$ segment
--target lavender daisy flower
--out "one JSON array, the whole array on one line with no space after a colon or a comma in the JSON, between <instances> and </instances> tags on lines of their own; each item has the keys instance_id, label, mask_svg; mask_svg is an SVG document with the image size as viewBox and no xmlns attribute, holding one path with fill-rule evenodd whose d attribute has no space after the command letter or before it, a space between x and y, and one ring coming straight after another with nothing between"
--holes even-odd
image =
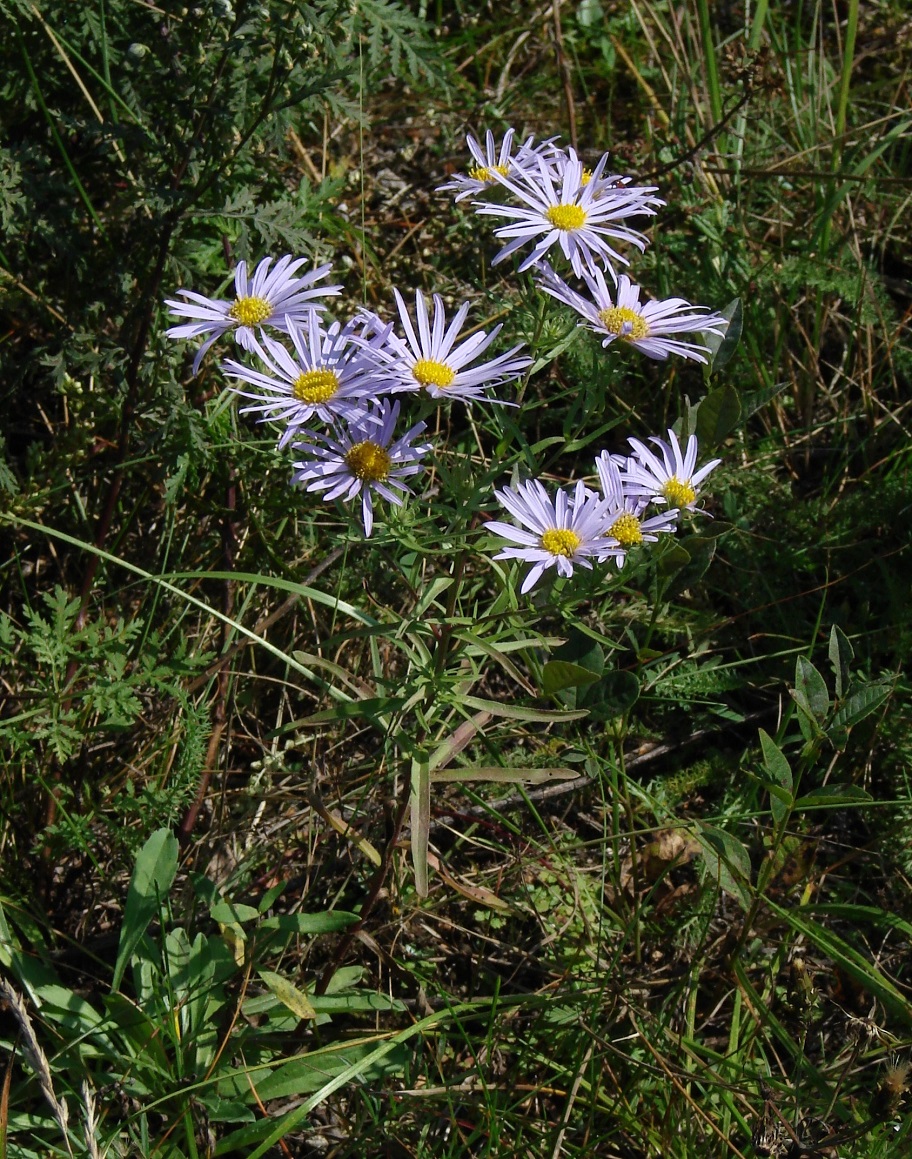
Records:
<instances>
[{"instance_id":1,"label":"lavender daisy flower","mask_svg":"<svg viewBox=\"0 0 912 1159\"><path fill-rule=\"evenodd\" d=\"M440 295L433 295L434 314L431 322L426 300L420 291L415 294L417 333L402 295L395 289L394 294L401 322L408 342L391 333L385 345L377 348L377 357L384 365L377 371L382 375L386 389L394 393L423 391L434 400L458 398L463 401L481 400L503 402L487 398L485 388L500 386L519 377L531 365L532 359L518 354L521 345L478 365L470 366L493 342L503 327L499 324L487 333L479 331L455 345L469 310L469 303L464 303L447 327L445 306Z\"/></svg>"},{"instance_id":2,"label":"lavender daisy flower","mask_svg":"<svg viewBox=\"0 0 912 1159\"><path fill-rule=\"evenodd\" d=\"M324 499L328 501L340 498L345 502L351 501L360 493L362 497L362 517L365 537L371 536L373 525L373 493L396 505L402 505L402 495L411 491L401 480L424 471L420 459L432 449L430 444L411 445L415 439L424 432L426 424L420 421L399 439L394 439L394 430L400 408L399 404L382 399L379 404L374 403L366 414L350 421L336 438L310 432L308 438L293 445L310 457L294 464L293 482L305 484L308 492L325 492Z\"/></svg>"},{"instance_id":3,"label":"lavender daisy flower","mask_svg":"<svg viewBox=\"0 0 912 1159\"><path fill-rule=\"evenodd\" d=\"M668 429L669 442L651 436L650 441L658 447L661 458L635 437L628 440L634 451L634 456L628 460L623 475L625 492L634 496L638 496L683 510L697 511L696 502L700 492L700 485L707 475L719 465L722 459L713 459L695 472L699 444L695 435L690 435L683 455L676 433Z\"/></svg>"},{"instance_id":4,"label":"lavender daisy flower","mask_svg":"<svg viewBox=\"0 0 912 1159\"><path fill-rule=\"evenodd\" d=\"M246 261L238 262L235 275L236 300L211 299L192 291L181 289L176 292L188 301L165 300L174 316L194 319L166 330L168 337L181 339L208 336L196 355L192 373L197 373L203 357L216 339L233 329L237 342L249 350L255 336L254 328L268 325L287 333L287 319L302 325L314 310L322 310L324 306L313 299L340 294L342 286L334 285L315 288L314 284L330 272L332 263L327 263L300 277L293 276L308 259L286 255L278 260L271 270L272 258L264 258L248 280Z\"/></svg>"},{"instance_id":5,"label":"lavender daisy flower","mask_svg":"<svg viewBox=\"0 0 912 1159\"><path fill-rule=\"evenodd\" d=\"M539 157L534 168L531 163L518 174L516 180L496 174L496 180L524 204L519 206L473 202L478 213L514 219L514 223L497 227L496 237L510 239L494 258L495 265L529 242L535 243L532 252L519 266L520 272L539 262L556 243L578 276L601 262L615 278L613 262L628 262L605 238L620 240L643 250L646 244L645 236L619 222L630 216L656 213L650 202L651 189L634 187L603 189L600 184L608 156L603 156L587 181L583 179L583 166L574 150L549 161Z\"/></svg>"},{"instance_id":6,"label":"lavender daisy flower","mask_svg":"<svg viewBox=\"0 0 912 1159\"><path fill-rule=\"evenodd\" d=\"M546 263L541 263L539 285L544 291L568 305L582 315L585 321L581 324L603 336L602 345L606 347L619 338L652 359L665 360L671 353L705 363L707 347L693 342L685 342L667 336L696 331L724 334L728 323L720 314L708 312L707 307L691 306L685 299L677 298L640 303L640 288L625 275L619 276L616 293L613 297L600 270L583 271L582 276L594 300L590 301L567 285Z\"/></svg>"},{"instance_id":7,"label":"lavender daisy flower","mask_svg":"<svg viewBox=\"0 0 912 1159\"><path fill-rule=\"evenodd\" d=\"M559 488L553 501L541 483L533 481L495 491L498 500L523 526L497 521L487 521L486 529L517 545L504 548L493 559L519 559L534 563L522 585L521 594L529 592L547 568L556 566L559 576L571 576L575 566L592 567L591 559L599 555L608 526L602 499L587 490L582 482L578 482L572 495Z\"/></svg>"},{"instance_id":8,"label":"lavender daisy flower","mask_svg":"<svg viewBox=\"0 0 912 1159\"><path fill-rule=\"evenodd\" d=\"M241 413L260 413L263 421L271 420L285 423L285 429L278 443L279 448L286 446L314 416L326 424L340 418L353 419L366 412L365 399L374 394L375 364L370 355L372 347L381 343L385 334L375 334L366 341L354 342L360 328L356 321L343 326L336 322L324 330L316 313L312 310L305 328L289 319L288 332L295 350L296 358L278 341L264 335L261 343L252 337L250 347L269 373L255 370L233 360L224 361L223 368L226 374L258 389L252 392L239 386L230 388L242 397L254 400L253 405L242 407Z\"/></svg>"},{"instance_id":9,"label":"lavender daisy flower","mask_svg":"<svg viewBox=\"0 0 912 1159\"><path fill-rule=\"evenodd\" d=\"M644 542L657 542L660 533L674 532L679 513L676 508L645 519L643 513L649 500L631 493L626 487L615 457L603 451L595 461L605 503L607 527L599 560L614 558L618 568L622 567L630 549Z\"/></svg>"}]
</instances>

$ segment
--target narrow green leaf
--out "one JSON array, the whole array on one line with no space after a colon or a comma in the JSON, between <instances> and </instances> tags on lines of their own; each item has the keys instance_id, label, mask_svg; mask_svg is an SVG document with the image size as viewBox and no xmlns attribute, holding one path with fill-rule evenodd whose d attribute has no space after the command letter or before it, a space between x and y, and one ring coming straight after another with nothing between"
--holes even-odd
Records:
<instances>
[{"instance_id":1,"label":"narrow green leaf","mask_svg":"<svg viewBox=\"0 0 912 1159\"><path fill-rule=\"evenodd\" d=\"M311 1019L316 1017L316 1012L307 995L297 988L289 981L277 973L262 969L258 971L259 976L279 1002L299 1018L304 1019Z\"/></svg>"},{"instance_id":2,"label":"narrow green leaf","mask_svg":"<svg viewBox=\"0 0 912 1159\"><path fill-rule=\"evenodd\" d=\"M427 760L412 760L411 806L411 852L415 874L416 890L419 897L426 897L428 893L428 852L430 821L430 774Z\"/></svg>"},{"instance_id":3,"label":"narrow green leaf","mask_svg":"<svg viewBox=\"0 0 912 1159\"><path fill-rule=\"evenodd\" d=\"M814 789L798 798L795 802L796 809L827 805L836 806L861 803L873 801L873 797L865 790L857 786L833 784Z\"/></svg>"},{"instance_id":4,"label":"narrow green leaf","mask_svg":"<svg viewBox=\"0 0 912 1159\"><path fill-rule=\"evenodd\" d=\"M210 907L210 915L213 920L220 923L235 923L239 924L256 919L259 915L259 910L255 907L248 905L229 902L221 899Z\"/></svg>"},{"instance_id":5,"label":"narrow green leaf","mask_svg":"<svg viewBox=\"0 0 912 1159\"><path fill-rule=\"evenodd\" d=\"M263 919L259 928L263 930L274 930L305 935L317 935L336 932L346 928L360 920L357 914L342 910L317 913L299 913L278 915Z\"/></svg>"},{"instance_id":6,"label":"narrow green leaf","mask_svg":"<svg viewBox=\"0 0 912 1159\"><path fill-rule=\"evenodd\" d=\"M431 773L431 782L436 783L482 781L501 783L513 783L540 784L548 781L574 779L580 775L578 771L564 767L529 769L493 766L447 769Z\"/></svg>"},{"instance_id":7,"label":"narrow green leaf","mask_svg":"<svg viewBox=\"0 0 912 1159\"><path fill-rule=\"evenodd\" d=\"M468 695L459 697L460 703L469 708L490 712L492 715L527 722L553 722L574 720L584 718L587 714L587 710L543 710L513 705Z\"/></svg>"},{"instance_id":8,"label":"narrow green leaf","mask_svg":"<svg viewBox=\"0 0 912 1159\"><path fill-rule=\"evenodd\" d=\"M132 954L153 918L166 898L176 875L178 862L178 841L168 829L159 829L152 834L138 854L128 890L112 984L112 992L118 989Z\"/></svg>"}]
</instances>

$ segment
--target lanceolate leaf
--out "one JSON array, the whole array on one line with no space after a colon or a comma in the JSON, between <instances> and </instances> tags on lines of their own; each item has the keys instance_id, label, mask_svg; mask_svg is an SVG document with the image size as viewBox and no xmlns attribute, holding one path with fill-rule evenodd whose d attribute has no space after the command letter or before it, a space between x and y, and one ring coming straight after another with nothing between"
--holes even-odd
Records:
<instances>
[{"instance_id":1,"label":"lanceolate leaf","mask_svg":"<svg viewBox=\"0 0 912 1159\"><path fill-rule=\"evenodd\" d=\"M159 829L152 834L138 854L128 891L112 985L112 990L118 989L132 954L152 920L159 911L162 903L167 897L177 871L178 857L178 845L176 837L167 829Z\"/></svg>"}]
</instances>

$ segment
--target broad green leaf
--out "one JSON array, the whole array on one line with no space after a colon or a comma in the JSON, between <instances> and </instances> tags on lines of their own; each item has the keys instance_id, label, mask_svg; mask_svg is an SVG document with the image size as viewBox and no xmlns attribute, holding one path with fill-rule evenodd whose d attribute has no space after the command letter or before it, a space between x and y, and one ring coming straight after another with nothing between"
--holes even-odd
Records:
<instances>
[{"instance_id":1,"label":"broad green leaf","mask_svg":"<svg viewBox=\"0 0 912 1159\"><path fill-rule=\"evenodd\" d=\"M805 657L799 656L796 662L795 685L795 698L798 705L811 715L818 724L823 722L829 709L830 701L825 681L814 665Z\"/></svg>"},{"instance_id":2,"label":"broad green leaf","mask_svg":"<svg viewBox=\"0 0 912 1159\"><path fill-rule=\"evenodd\" d=\"M588 634L578 629L572 629L563 643L553 649L551 656L552 661L565 661L579 666L600 677L605 669L604 651L600 643Z\"/></svg>"},{"instance_id":3,"label":"broad green leaf","mask_svg":"<svg viewBox=\"0 0 912 1159\"><path fill-rule=\"evenodd\" d=\"M709 361L703 372L707 376L723 368L735 352L742 333L743 323L743 310L740 298L735 298L720 312L729 324L722 334L703 332L702 339L709 352Z\"/></svg>"},{"instance_id":4,"label":"broad green leaf","mask_svg":"<svg viewBox=\"0 0 912 1159\"><path fill-rule=\"evenodd\" d=\"M837 700L841 700L848 686L851 672L851 663L854 658L854 650L851 643L845 634L838 626L834 625L831 630L828 648L828 656L835 673L835 695Z\"/></svg>"},{"instance_id":5,"label":"broad green leaf","mask_svg":"<svg viewBox=\"0 0 912 1159\"><path fill-rule=\"evenodd\" d=\"M301 913L277 915L263 919L260 924L260 929L308 935L317 935L336 932L344 929L360 920L357 914L342 910L317 913Z\"/></svg>"},{"instance_id":6,"label":"broad green leaf","mask_svg":"<svg viewBox=\"0 0 912 1159\"><path fill-rule=\"evenodd\" d=\"M562 660L552 660L545 664L542 671L541 687L543 696L551 696L567 688L583 686L596 682L599 678L598 674L580 664Z\"/></svg>"},{"instance_id":7,"label":"broad green leaf","mask_svg":"<svg viewBox=\"0 0 912 1159\"><path fill-rule=\"evenodd\" d=\"M773 739L761 728L759 733L764 766L769 778L770 802L772 814L775 822L779 825L787 815L793 804L793 775L788 761Z\"/></svg>"},{"instance_id":8,"label":"broad green leaf","mask_svg":"<svg viewBox=\"0 0 912 1159\"><path fill-rule=\"evenodd\" d=\"M858 686L849 693L832 718L832 723L834 727L849 729L876 711L884 703L891 693L892 686L884 683L873 683Z\"/></svg>"},{"instance_id":9,"label":"broad green leaf","mask_svg":"<svg viewBox=\"0 0 912 1159\"><path fill-rule=\"evenodd\" d=\"M605 715L612 716L622 716L636 703L640 694L640 684L634 672L621 670L606 673L602 679L592 691L591 707L603 719Z\"/></svg>"},{"instance_id":10,"label":"broad green leaf","mask_svg":"<svg viewBox=\"0 0 912 1159\"><path fill-rule=\"evenodd\" d=\"M751 899L751 865L749 853L743 843L731 834L714 826L699 823L693 833L700 844L704 863L721 888L739 901L743 908L748 909Z\"/></svg>"},{"instance_id":11,"label":"broad green leaf","mask_svg":"<svg viewBox=\"0 0 912 1159\"><path fill-rule=\"evenodd\" d=\"M720 445L738 425L741 420L741 403L735 390L728 385L710 392L701 402L697 413L696 432L701 446L704 450Z\"/></svg>"},{"instance_id":12,"label":"broad green leaf","mask_svg":"<svg viewBox=\"0 0 912 1159\"><path fill-rule=\"evenodd\" d=\"M253 906L221 900L210 907L210 915L213 920L219 923L235 923L239 924L256 919L259 915L259 910Z\"/></svg>"},{"instance_id":13,"label":"broad green leaf","mask_svg":"<svg viewBox=\"0 0 912 1159\"><path fill-rule=\"evenodd\" d=\"M274 996L289 1010L298 1017L302 1019L311 1019L316 1017L316 1012L307 995L282 976L274 972L260 969L258 974Z\"/></svg>"},{"instance_id":14,"label":"broad green leaf","mask_svg":"<svg viewBox=\"0 0 912 1159\"><path fill-rule=\"evenodd\" d=\"M129 961L140 940L166 898L176 875L178 862L178 841L168 829L159 829L152 834L138 854L128 890L111 990L118 990Z\"/></svg>"},{"instance_id":15,"label":"broad green leaf","mask_svg":"<svg viewBox=\"0 0 912 1159\"><path fill-rule=\"evenodd\" d=\"M833 784L814 789L798 798L794 803L796 809L828 805L835 806L847 804L855 804L872 801L873 797L864 789L850 785Z\"/></svg>"}]
</instances>

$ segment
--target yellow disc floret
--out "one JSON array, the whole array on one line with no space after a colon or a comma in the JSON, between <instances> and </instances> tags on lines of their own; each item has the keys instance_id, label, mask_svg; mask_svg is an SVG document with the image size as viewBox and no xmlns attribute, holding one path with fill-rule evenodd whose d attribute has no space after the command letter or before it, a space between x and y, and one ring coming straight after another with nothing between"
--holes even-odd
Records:
<instances>
[{"instance_id":1,"label":"yellow disc floret","mask_svg":"<svg viewBox=\"0 0 912 1159\"><path fill-rule=\"evenodd\" d=\"M690 483L679 480L677 476L673 476L664 483L661 492L662 496L667 499L671 507L680 508L687 508L696 501L696 491Z\"/></svg>"},{"instance_id":2,"label":"yellow disc floret","mask_svg":"<svg viewBox=\"0 0 912 1159\"><path fill-rule=\"evenodd\" d=\"M623 339L630 341L637 341L647 338L650 332L647 322L635 311L627 307L620 306L599 310L598 317L605 329Z\"/></svg>"},{"instance_id":3,"label":"yellow disc floret","mask_svg":"<svg viewBox=\"0 0 912 1159\"><path fill-rule=\"evenodd\" d=\"M570 203L549 207L545 214L546 218L551 225L562 231L572 231L582 228L586 221L586 211L581 206Z\"/></svg>"},{"instance_id":4,"label":"yellow disc floret","mask_svg":"<svg viewBox=\"0 0 912 1159\"><path fill-rule=\"evenodd\" d=\"M345 455L345 461L351 471L357 478L367 482L383 481L388 477L392 460L385 449L371 440L365 440L352 446Z\"/></svg>"},{"instance_id":5,"label":"yellow disc floret","mask_svg":"<svg viewBox=\"0 0 912 1159\"><path fill-rule=\"evenodd\" d=\"M607 535L617 540L622 547L628 548L643 542L643 537L638 517L630 513L624 513L618 517L609 529Z\"/></svg>"},{"instance_id":6,"label":"yellow disc floret","mask_svg":"<svg viewBox=\"0 0 912 1159\"><path fill-rule=\"evenodd\" d=\"M570 529L549 529L541 535L541 547L555 556L571 557L582 542L579 536Z\"/></svg>"},{"instance_id":7,"label":"yellow disc floret","mask_svg":"<svg viewBox=\"0 0 912 1159\"><path fill-rule=\"evenodd\" d=\"M317 404L325 402L333 397L339 389L340 383L338 376L332 369L320 368L301 373L295 380L293 384L294 397L300 402L308 404Z\"/></svg>"},{"instance_id":8,"label":"yellow disc floret","mask_svg":"<svg viewBox=\"0 0 912 1159\"><path fill-rule=\"evenodd\" d=\"M469 169L468 175L471 179L482 182L488 182L493 180L492 171L495 171L502 176L507 177L510 169L507 164L499 164L488 167L474 167Z\"/></svg>"},{"instance_id":9,"label":"yellow disc floret","mask_svg":"<svg viewBox=\"0 0 912 1159\"><path fill-rule=\"evenodd\" d=\"M258 297L240 297L232 304L228 311L228 315L240 325L245 326L253 326L264 322L272 313L272 307L268 300Z\"/></svg>"},{"instance_id":10,"label":"yellow disc floret","mask_svg":"<svg viewBox=\"0 0 912 1159\"><path fill-rule=\"evenodd\" d=\"M451 385L455 377L455 373L449 366L444 363L430 359L418 359L412 367L412 375L422 388L432 386L443 389Z\"/></svg>"}]
</instances>

